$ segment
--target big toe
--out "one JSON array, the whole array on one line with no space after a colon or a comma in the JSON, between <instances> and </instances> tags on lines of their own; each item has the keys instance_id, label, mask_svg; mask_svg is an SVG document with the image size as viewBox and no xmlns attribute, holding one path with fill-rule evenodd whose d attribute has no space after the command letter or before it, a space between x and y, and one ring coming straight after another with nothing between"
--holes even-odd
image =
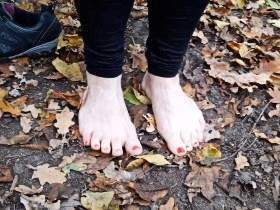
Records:
<instances>
[{"instance_id":1,"label":"big toe","mask_svg":"<svg viewBox=\"0 0 280 210\"><path fill-rule=\"evenodd\" d=\"M166 141L169 149L172 153L176 155L181 156L185 155L187 150L186 146L181 139L179 134L177 135L168 135L164 136L164 138Z\"/></svg>"},{"instance_id":2,"label":"big toe","mask_svg":"<svg viewBox=\"0 0 280 210\"><path fill-rule=\"evenodd\" d=\"M136 134L134 135L130 135L128 140L126 141L125 146L127 152L132 155L139 155L141 154L143 150L141 145Z\"/></svg>"}]
</instances>

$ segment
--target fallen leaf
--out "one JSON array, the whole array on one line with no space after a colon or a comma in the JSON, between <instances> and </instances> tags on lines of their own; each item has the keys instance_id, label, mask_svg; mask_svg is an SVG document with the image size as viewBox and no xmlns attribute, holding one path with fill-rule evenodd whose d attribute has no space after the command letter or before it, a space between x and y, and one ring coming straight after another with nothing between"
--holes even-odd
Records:
<instances>
[{"instance_id":1,"label":"fallen leaf","mask_svg":"<svg viewBox=\"0 0 280 210\"><path fill-rule=\"evenodd\" d=\"M25 134L29 133L32 127L32 123L33 123L31 119L26 116L22 116L20 119L20 124L24 133L27 133Z\"/></svg>"},{"instance_id":2,"label":"fallen leaf","mask_svg":"<svg viewBox=\"0 0 280 210\"><path fill-rule=\"evenodd\" d=\"M39 188L35 188L33 185L31 188L27 186L23 185L18 185L14 190L25 195L29 195L38 194L42 192L43 191L43 187L42 186Z\"/></svg>"},{"instance_id":3,"label":"fallen leaf","mask_svg":"<svg viewBox=\"0 0 280 210\"><path fill-rule=\"evenodd\" d=\"M149 202L155 202L159 200L159 199L164 197L168 194L168 190L164 189L165 190L154 190L143 188L145 187L137 183L131 183L133 182L129 183L129 187L135 190L135 191L139 196L142 199Z\"/></svg>"},{"instance_id":4,"label":"fallen leaf","mask_svg":"<svg viewBox=\"0 0 280 210\"><path fill-rule=\"evenodd\" d=\"M34 172L32 176L32 179L38 178L41 185L43 185L46 183L52 184L55 183L61 183L61 184L65 182L66 181L65 174L59 170L55 167L49 167L49 164L45 164L37 166L35 171Z\"/></svg>"},{"instance_id":5,"label":"fallen leaf","mask_svg":"<svg viewBox=\"0 0 280 210\"><path fill-rule=\"evenodd\" d=\"M7 92L4 90L0 88L0 112L1 110L4 114L6 112L12 114L14 116L19 116L21 115L21 111L19 107L10 103L5 100L5 96L7 95Z\"/></svg>"},{"instance_id":6,"label":"fallen leaf","mask_svg":"<svg viewBox=\"0 0 280 210\"><path fill-rule=\"evenodd\" d=\"M175 204L175 199L172 197L171 196L165 205L161 205L159 209L160 210L175 210L176 209Z\"/></svg>"},{"instance_id":7,"label":"fallen leaf","mask_svg":"<svg viewBox=\"0 0 280 210\"><path fill-rule=\"evenodd\" d=\"M204 165L210 166L213 160L217 159L222 157L222 153L221 152L217 146L217 145L211 143L209 144L205 144L201 149L197 150L196 151L195 160L200 162L203 166Z\"/></svg>"},{"instance_id":8,"label":"fallen leaf","mask_svg":"<svg viewBox=\"0 0 280 210\"><path fill-rule=\"evenodd\" d=\"M120 170L116 170L116 168L114 162L110 162L112 163L106 167L103 171L106 177L116 180L121 181L127 182L128 181L135 181L137 179L138 175L139 174L135 172L131 172Z\"/></svg>"},{"instance_id":9,"label":"fallen leaf","mask_svg":"<svg viewBox=\"0 0 280 210\"><path fill-rule=\"evenodd\" d=\"M140 105L142 104L136 97L131 86L130 86L126 88L123 94L124 94L124 99L128 101L130 103L136 105Z\"/></svg>"},{"instance_id":10,"label":"fallen leaf","mask_svg":"<svg viewBox=\"0 0 280 210\"><path fill-rule=\"evenodd\" d=\"M235 169L239 171L242 169L243 169L247 166L250 166L248 162L248 161L247 157L242 155L242 152L239 152L237 156L237 158L235 158L235 161L236 165Z\"/></svg>"},{"instance_id":11,"label":"fallen leaf","mask_svg":"<svg viewBox=\"0 0 280 210\"><path fill-rule=\"evenodd\" d=\"M273 88L275 89L270 89L267 91L271 97L272 97L271 102L272 103L280 104L280 92L279 88L275 87Z\"/></svg>"},{"instance_id":12,"label":"fallen leaf","mask_svg":"<svg viewBox=\"0 0 280 210\"><path fill-rule=\"evenodd\" d=\"M52 61L53 66L55 67L58 72L59 72L67 78L72 81L81 81L83 80L83 76L81 72L80 65L77 63L68 64L60 59L58 58L56 58L56 59Z\"/></svg>"},{"instance_id":13,"label":"fallen leaf","mask_svg":"<svg viewBox=\"0 0 280 210\"><path fill-rule=\"evenodd\" d=\"M9 145L24 144L28 143L32 138L33 137L22 133L19 134L10 138L7 138L3 136L0 136L0 145Z\"/></svg>"},{"instance_id":14,"label":"fallen leaf","mask_svg":"<svg viewBox=\"0 0 280 210\"><path fill-rule=\"evenodd\" d=\"M37 195L39 196L34 195L31 197L29 197L25 195L21 195L20 200L20 201L24 206L26 210L38 209L38 205L44 207L49 210L60 210L60 201L58 201L55 203L47 203L46 200L45 195Z\"/></svg>"},{"instance_id":15,"label":"fallen leaf","mask_svg":"<svg viewBox=\"0 0 280 210\"><path fill-rule=\"evenodd\" d=\"M147 155L137 156L137 158L143 159L152 164L159 166L169 165L170 163L166 160L164 156L160 154L149 154L151 155Z\"/></svg>"},{"instance_id":16,"label":"fallen leaf","mask_svg":"<svg viewBox=\"0 0 280 210\"><path fill-rule=\"evenodd\" d=\"M76 124L72 120L74 116L74 113L70 111L71 110L67 107L65 107L62 111L61 113L56 114L56 118L57 122L53 125L57 128L58 128L58 133L64 135L65 135L69 132L69 128L73 125Z\"/></svg>"},{"instance_id":17,"label":"fallen leaf","mask_svg":"<svg viewBox=\"0 0 280 210\"><path fill-rule=\"evenodd\" d=\"M156 123L155 119L153 115L149 113L148 113L144 115L143 116L147 122L148 123L146 129L146 130L148 133L152 133L156 132Z\"/></svg>"},{"instance_id":18,"label":"fallen leaf","mask_svg":"<svg viewBox=\"0 0 280 210\"><path fill-rule=\"evenodd\" d=\"M266 134L261 132L257 130L254 130L254 133L256 137L267 140L269 142L272 144L276 144L280 145L280 137L275 137L271 138L266 135Z\"/></svg>"},{"instance_id":19,"label":"fallen leaf","mask_svg":"<svg viewBox=\"0 0 280 210\"><path fill-rule=\"evenodd\" d=\"M133 88L132 89L135 96L142 104L147 105L151 104L151 102L149 98L145 95L142 94L137 90Z\"/></svg>"},{"instance_id":20,"label":"fallen leaf","mask_svg":"<svg viewBox=\"0 0 280 210\"><path fill-rule=\"evenodd\" d=\"M65 92L55 91L51 91L51 94L50 92L49 98L57 99L61 99L66 101L71 105L78 108L80 105L80 99L81 101L79 94L75 92L68 92L70 91Z\"/></svg>"},{"instance_id":21,"label":"fallen leaf","mask_svg":"<svg viewBox=\"0 0 280 210\"><path fill-rule=\"evenodd\" d=\"M11 182L13 181L13 177L11 169L5 166L1 165L0 166L0 183L6 183Z\"/></svg>"},{"instance_id":22,"label":"fallen leaf","mask_svg":"<svg viewBox=\"0 0 280 210\"><path fill-rule=\"evenodd\" d=\"M134 160L130 162L129 163L126 167L125 169L129 171L131 171L135 169L140 167L141 166L145 163L145 160L143 159L138 159Z\"/></svg>"},{"instance_id":23,"label":"fallen leaf","mask_svg":"<svg viewBox=\"0 0 280 210\"><path fill-rule=\"evenodd\" d=\"M64 47L68 47L81 48L83 46L83 42L82 38L78 35L76 34L72 35L68 34L64 34L63 36L60 36L59 41L57 46L57 50L58 50Z\"/></svg>"},{"instance_id":24,"label":"fallen leaf","mask_svg":"<svg viewBox=\"0 0 280 210\"><path fill-rule=\"evenodd\" d=\"M213 185L219 177L219 173L221 169L221 168L217 166L207 167L202 167L190 161L191 168L192 168L191 172L187 175L185 183L187 186L193 189L196 189L203 194L203 196L209 200L211 200L216 194L215 189L214 191ZM190 202L192 202L192 198L189 197Z\"/></svg>"},{"instance_id":25,"label":"fallen leaf","mask_svg":"<svg viewBox=\"0 0 280 210\"><path fill-rule=\"evenodd\" d=\"M88 191L84 193L83 194L81 198L81 203L83 207L89 210L101 210L108 209L111 202L114 196L114 192L113 191L107 192L94 192Z\"/></svg>"},{"instance_id":26,"label":"fallen leaf","mask_svg":"<svg viewBox=\"0 0 280 210\"><path fill-rule=\"evenodd\" d=\"M204 131L204 137L206 142L207 142L213 139L220 139L221 137L221 135L219 131L215 129L215 125L213 124L206 124Z\"/></svg>"},{"instance_id":27,"label":"fallen leaf","mask_svg":"<svg viewBox=\"0 0 280 210\"><path fill-rule=\"evenodd\" d=\"M35 105L36 104L30 104L32 105L25 106L24 109L21 110L24 112L30 112L33 118L36 118L34 119L38 118L39 114L42 112L41 109L36 108Z\"/></svg>"}]
</instances>

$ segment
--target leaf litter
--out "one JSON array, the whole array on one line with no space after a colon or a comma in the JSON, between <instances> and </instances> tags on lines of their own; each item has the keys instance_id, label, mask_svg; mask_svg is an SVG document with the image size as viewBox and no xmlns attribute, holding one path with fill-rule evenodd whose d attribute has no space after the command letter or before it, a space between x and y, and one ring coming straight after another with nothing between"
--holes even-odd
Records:
<instances>
[{"instance_id":1,"label":"leaf litter","mask_svg":"<svg viewBox=\"0 0 280 210\"><path fill-rule=\"evenodd\" d=\"M263 177L268 177L274 185L266 185L272 188L274 200L279 196L279 177L272 177L276 162L279 158L279 119L277 128L272 122L276 122L280 115L279 87L280 83L279 24L279 3L275 0L246 1L232 0L226 1L212 0L201 20L190 44L190 48L200 50L200 62L196 62L194 66L189 66L198 74L189 76L190 80L183 86L186 94L195 100L206 116L208 122L204 140L212 142L201 146L186 157L179 158L169 154L161 138L157 133L155 120L150 110L150 101L138 84L125 82L124 97L133 112L133 122L137 126L140 139L145 145L145 155L134 157L125 156L117 159L112 157L90 152L81 146L82 152L72 148L78 145L79 134L77 130L77 114L80 103L81 92L84 88L84 67L82 51L83 45L79 31L80 24L74 9L73 1L61 1L56 4L56 15L67 32L60 38L55 58L32 59L24 58L15 60L11 63L0 65L0 121L8 119L18 124L20 129L15 131L13 136L3 132L9 125L0 126L0 144L5 148L22 146L29 151L36 147L40 152L49 153L56 161L41 162L35 167L28 166L33 170L32 178L22 174L17 174L24 179L39 179L40 186L26 186L21 182L12 189L20 193L20 201L26 209L44 207L48 209L64 209L63 205L75 208L82 206L87 209L138 209L142 206L157 207L161 210L183 208L172 189L162 183L161 188L156 187L155 181L147 189L143 182L155 168L160 170L189 169L183 187L190 202L196 203L195 197L201 195L213 203L217 193L215 186L220 186L219 179L228 184L224 179L225 168L229 169L232 191L228 195L240 198L239 193L254 182L251 176L257 176L259 182L263 183ZM134 75L147 71L147 60L145 56L145 48L131 37L132 43L128 43L126 73ZM245 126L249 117L251 121L257 121L252 132L257 139L250 141L244 137L239 139L238 132L234 134L234 141L225 133L236 126L241 118ZM70 195L60 195L59 191L64 188L76 173L84 176L83 190ZM137 0L133 6L132 21L146 22L147 14L147 1ZM0 183L16 183L12 168L8 161L0 169ZM44 97L32 97L28 92L33 90L42 82L41 77L50 84ZM39 3L48 4L54 1L44 1L35 2L19 1L19 7L35 12L39 7ZM257 155L253 157L247 151L256 144L261 144L265 149L265 154L257 151ZM52 188L53 197L41 190L49 184ZM61 88L56 82L66 81L71 83L68 88ZM257 185L253 189L255 194L265 187ZM257 96L258 101L246 100L246 96ZM174 177L161 177L163 183L175 178ZM32 71L37 76L30 78L26 76ZM239 182L235 183L235 172L238 172ZM46 128L50 128L52 135L44 133ZM13 191L6 191L6 195L13 196ZM222 160L232 161L232 167ZM259 119L253 118L261 110ZM41 140L43 136L48 136L43 144ZM219 86L219 96L214 86ZM201 78L199 71L204 71ZM269 103L267 109L264 103ZM265 124L271 125L270 129ZM221 101L217 101L218 96ZM71 152L66 152L69 148Z\"/></svg>"}]
</instances>

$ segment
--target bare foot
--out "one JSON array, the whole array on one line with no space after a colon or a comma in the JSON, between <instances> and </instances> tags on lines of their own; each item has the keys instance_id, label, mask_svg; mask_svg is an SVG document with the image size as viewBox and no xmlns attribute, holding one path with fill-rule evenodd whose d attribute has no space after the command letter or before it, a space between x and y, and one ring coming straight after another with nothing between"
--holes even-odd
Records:
<instances>
[{"instance_id":1,"label":"bare foot","mask_svg":"<svg viewBox=\"0 0 280 210\"><path fill-rule=\"evenodd\" d=\"M83 104L79 112L79 128L85 145L90 146L95 150L101 150L102 152L107 154L112 153L113 156L121 156L123 153L123 146L125 146L126 151L132 155L138 155L142 153L142 147L138 139L135 128L130 119L123 97L123 93L121 87L121 76L114 78L103 78L88 74L87 73L88 86L88 90L84 98Z\"/></svg>"},{"instance_id":2,"label":"bare foot","mask_svg":"<svg viewBox=\"0 0 280 210\"><path fill-rule=\"evenodd\" d=\"M179 76L171 78L166 78L155 76L147 72L142 83L142 87L152 102L153 111L155 116L158 131L165 140L171 152L180 156L184 155L186 151L190 151L201 142L203 141L203 134L205 123L202 113L192 99L186 96L179 83Z\"/></svg>"}]
</instances>

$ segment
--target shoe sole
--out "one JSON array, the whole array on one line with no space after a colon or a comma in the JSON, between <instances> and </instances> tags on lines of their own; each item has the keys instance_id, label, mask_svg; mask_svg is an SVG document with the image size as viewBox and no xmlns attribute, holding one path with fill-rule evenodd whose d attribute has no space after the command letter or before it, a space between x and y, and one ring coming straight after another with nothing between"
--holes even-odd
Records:
<instances>
[{"instance_id":1,"label":"shoe sole","mask_svg":"<svg viewBox=\"0 0 280 210\"><path fill-rule=\"evenodd\" d=\"M14 59L18 57L28 56L29 57L35 57L47 55L53 53L57 46L58 42L58 38L55 39L55 40L39 45L29 49L23 52L16 55L14 55L7 58L10 59Z\"/></svg>"},{"instance_id":2,"label":"shoe sole","mask_svg":"<svg viewBox=\"0 0 280 210\"><path fill-rule=\"evenodd\" d=\"M36 46L25 51L21 53L8 57L0 58L0 63L6 62L13 59L20 57L25 57L23 56L32 57L39 57L48 55L54 52L57 46L59 39L60 38L56 38L56 39L46 43Z\"/></svg>"}]
</instances>

